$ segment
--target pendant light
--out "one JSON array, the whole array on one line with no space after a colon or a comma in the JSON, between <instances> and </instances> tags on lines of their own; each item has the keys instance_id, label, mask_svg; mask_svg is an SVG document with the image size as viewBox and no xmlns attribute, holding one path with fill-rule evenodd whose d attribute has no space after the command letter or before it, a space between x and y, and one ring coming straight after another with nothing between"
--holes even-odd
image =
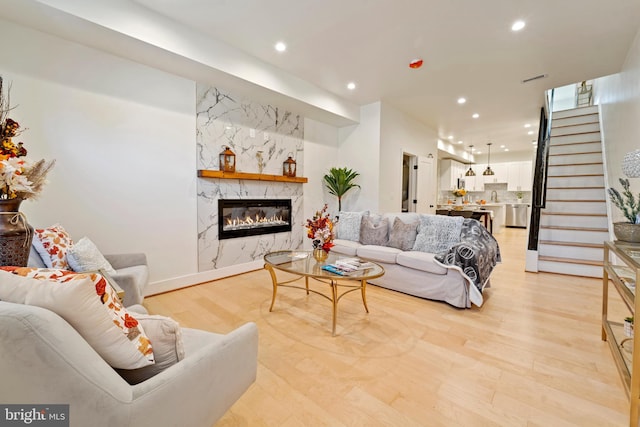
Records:
<instances>
[{"instance_id":1,"label":"pendant light","mask_svg":"<svg viewBox=\"0 0 640 427\"><path fill-rule=\"evenodd\" d=\"M469 154L468 158L469 162L469 169L466 171L465 176L476 176L476 174L473 170L471 166L471 157L473 150L473 145L470 145L469 148Z\"/></svg>"},{"instance_id":2,"label":"pendant light","mask_svg":"<svg viewBox=\"0 0 640 427\"><path fill-rule=\"evenodd\" d=\"M495 175L494 171L491 169L490 164L490 152L492 143L488 142L490 143L487 143L488 149L488 160L487 167L483 173L484 176L490 176Z\"/></svg>"}]
</instances>

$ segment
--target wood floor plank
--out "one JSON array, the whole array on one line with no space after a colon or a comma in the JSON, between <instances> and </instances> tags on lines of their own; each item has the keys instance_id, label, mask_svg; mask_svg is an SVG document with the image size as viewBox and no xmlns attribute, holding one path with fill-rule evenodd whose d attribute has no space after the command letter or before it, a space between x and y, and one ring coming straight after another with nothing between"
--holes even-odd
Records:
<instances>
[{"instance_id":1,"label":"wood floor plank","mask_svg":"<svg viewBox=\"0 0 640 427\"><path fill-rule=\"evenodd\" d=\"M443 303L420 299L374 286L366 288L370 314L365 312L357 292L339 300L337 337L331 337L331 304L321 297L295 289L280 289L273 312L269 312L272 291L269 275L264 269L144 299L149 312L171 316L183 325L225 334L249 320L258 323L259 333L258 379L215 426L338 426L616 426L628 424L628 401L607 344L600 339L601 280L525 271L526 229L508 229L497 235L504 261L496 267L482 307L462 310ZM610 288L610 316L626 317L624 306Z\"/></svg>"}]
</instances>

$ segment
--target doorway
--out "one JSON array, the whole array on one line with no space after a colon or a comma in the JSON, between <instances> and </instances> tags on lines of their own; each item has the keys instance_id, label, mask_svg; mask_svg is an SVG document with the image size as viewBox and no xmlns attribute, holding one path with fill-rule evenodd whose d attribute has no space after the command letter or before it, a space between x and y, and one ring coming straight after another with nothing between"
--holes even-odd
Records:
<instances>
[{"instance_id":1,"label":"doorway","mask_svg":"<svg viewBox=\"0 0 640 427\"><path fill-rule=\"evenodd\" d=\"M433 175L434 160L431 154L426 157L413 155L409 153L403 153L402 178L402 212L435 213L436 190Z\"/></svg>"},{"instance_id":2,"label":"doorway","mask_svg":"<svg viewBox=\"0 0 640 427\"><path fill-rule=\"evenodd\" d=\"M411 182L413 168L413 164L412 160L416 157L405 153L403 154L402 173L402 212L415 212L415 205L410 198L410 194L413 194Z\"/></svg>"}]
</instances>

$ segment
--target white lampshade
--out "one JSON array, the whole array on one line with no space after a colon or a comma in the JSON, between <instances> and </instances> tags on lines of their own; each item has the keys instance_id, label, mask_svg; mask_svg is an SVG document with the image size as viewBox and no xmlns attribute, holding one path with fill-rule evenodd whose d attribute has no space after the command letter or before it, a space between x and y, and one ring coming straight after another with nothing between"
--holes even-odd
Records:
<instances>
[{"instance_id":1,"label":"white lampshade","mask_svg":"<svg viewBox=\"0 0 640 427\"><path fill-rule=\"evenodd\" d=\"M640 149L628 153L625 155L622 164L622 170L625 175L630 178L635 178L640 177Z\"/></svg>"}]
</instances>

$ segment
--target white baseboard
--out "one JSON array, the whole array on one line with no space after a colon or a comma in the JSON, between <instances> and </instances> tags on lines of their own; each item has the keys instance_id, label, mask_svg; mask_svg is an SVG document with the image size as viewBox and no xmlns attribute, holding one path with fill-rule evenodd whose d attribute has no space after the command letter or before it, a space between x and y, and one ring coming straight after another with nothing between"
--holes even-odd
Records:
<instances>
[{"instance_id":1,"label":"white baseboard","mask_svg":"<svg viewBox=\"0 0 640 427\"><path fill-rule=\"evenodd\" d=\"M262 269L264 265L264 261L260 259L248 263L240 264L213 270L202 272L149 283L145 292L145 296L149 296L164 293L199 284L252 271Z\"/></svg>"},{"instance_id":2,"label":"white baseboard","mask_svg":"<svg viewBox=\"0 0 640 427\"><path fill-rule=\"evenodd\" d=\"M538 272L538 251L531 250L527 250L526 257L525 271L530 272Z\"/></svg>"}]
</instances>

